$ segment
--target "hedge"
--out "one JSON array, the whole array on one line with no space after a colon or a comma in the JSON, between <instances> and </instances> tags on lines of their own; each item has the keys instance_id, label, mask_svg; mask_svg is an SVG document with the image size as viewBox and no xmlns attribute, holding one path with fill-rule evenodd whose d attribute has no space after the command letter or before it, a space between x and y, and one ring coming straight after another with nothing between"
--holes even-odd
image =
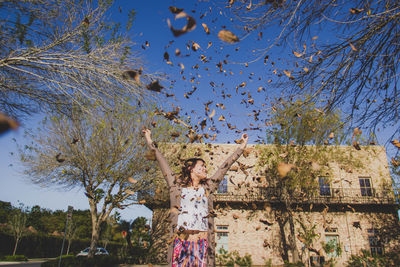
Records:
<instances>
[{"instance_id":1,"label":"hedge","mask_svg":"<svg viewBox=\"0 0 400 267\"><path fill-rule=\"evenodd\" d=\"M19 242L17 250L17 254L22 254L29 258L51 258L58 257L60 254L63 238L61 237L48 236L38 234L40 235L28 235L23 237ZM0 233L0 256L11 255L13 251L15 242L13 237L9 235L4 233ZM90 240L74 240L71 245L69 253L75 255L90 245ZM112 255L118 255L119 250L124 245L117 243L112 243L110 242L107 246L107 251ZM67 245L67 241L65 241L64 250L64 254L66 253Z\"/></svg>"}]
</instances>

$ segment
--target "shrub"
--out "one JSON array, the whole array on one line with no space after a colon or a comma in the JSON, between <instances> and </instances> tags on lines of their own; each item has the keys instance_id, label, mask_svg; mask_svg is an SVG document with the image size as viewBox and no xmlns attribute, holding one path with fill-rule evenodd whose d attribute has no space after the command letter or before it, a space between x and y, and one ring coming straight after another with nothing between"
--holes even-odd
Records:
<instances>
[{"instance_id":1,"label":"shrub","mask_svg":"<svg viewBox=\"0 0 400 267\"><path fill-rule=\"evenodd\" d=\"M82 257L78 257L71 255L64 255L66 256L62 256L61 262L61 266L64 267L106 267L117 266L120 262L117 257L109 256L96 256L92 258ZM46 262L41 265L43 267L57 267L59 262L59 256L57 259Z\"/></svg>"},{"instance_id":2,"label":"shrub","mask_svg":"<svg viewBox=\"0 0 400 267\"><path fill-rule=\"evenodd\" d=\"M251 266L252 262L251 255L247 254L246 255L242 257L240 256L238 251L235 251L229 252L221 248L217 254L216 257L216 265L231 266L237 265L242 266Z\"/></svg>"},{"instance_id":3,"label":"shrub","mask_svg":"<svg viewBox=\"0 0 400 267\"><path fill-rule=\"evenodd\" d=\"M28 258L23 255L7 255L2 258L5 261L28 261Z\"/></svg>"},{"instance_id":4,"label":"shrub","mask_svg":"<svg viewBox=\"0 0 400 267\"><path fill-rule=\"evenodd\" d=\"M295 263L291 263L287 262L284 263L284 267L303 267L305 266L304 263L303 263L299 261L300 262Z\"/></svg>"},{"instance_id":5,"label":"shrub","mask_svg":"<svg viewBox=\"0 0 400 267\"><path fill-rule=\"evenodd\" d=\"M400 260L400 254L397 252L391 252L384 255L371 255L370 251L366 250L362 250L360 255L352 255L348 261L346 266L353 267L366 267L364 266L373 267L379 267L383 266L388 267L392 267L399 266Z\"/></svg>"}]
</instances>

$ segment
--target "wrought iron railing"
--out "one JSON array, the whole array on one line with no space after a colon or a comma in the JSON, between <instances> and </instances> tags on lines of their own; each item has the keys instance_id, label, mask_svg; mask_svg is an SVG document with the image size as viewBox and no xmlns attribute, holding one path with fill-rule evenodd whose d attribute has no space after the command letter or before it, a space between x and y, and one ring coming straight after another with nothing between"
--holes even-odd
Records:
<instances>
[{"instance_id":1,"label":"wrought iron railing","mask_svg":"<svg viewBox=\"0 0 400 267\"><path fill-rule=\"evenodd\" d=\"M330 190L325 190L322 192L319 191L312 195L307 195L301 192L295 192L290 195L290 202L304 203L341 204L345 203L352 204L396 204L394 193L392 190L379 190L372 188L366 191L359 188L330 188ZM269 187L261 187L257 188L253 188L249 193L241 193L233 191L229 191L226 193L216 193L216 201L243 202L251 202L255 201L260 202L285 202L285 197L281 188Z\"/></svg>"}]
</instances>

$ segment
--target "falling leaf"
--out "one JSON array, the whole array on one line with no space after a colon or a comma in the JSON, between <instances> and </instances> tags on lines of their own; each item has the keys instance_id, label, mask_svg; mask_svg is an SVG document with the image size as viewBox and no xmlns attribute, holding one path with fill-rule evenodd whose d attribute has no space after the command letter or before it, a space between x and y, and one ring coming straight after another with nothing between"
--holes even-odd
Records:
<instances>
[{"instance_id":1,"label":"falling leaf","mask_svg":"<svg viewBox=\"0 0 400 267\"><path fill-rule=\"evenodd\" d=\"M146 86L147 89L151 91L160 92L164 87L160 85L158 80L156 80L150 83L150 84Z\"/></svg>"},{"instance_id":2,"label":"falling leaf","mask_svg":"<svg viewBox=\"0 0 400 267\"><path fill-rule=\"evenodd\" d=\"M306 67L303 68L304 72L306 72L306 73L310 70Z\"/></svg>"},{"instance_id":3,"label":"falling leaf","mask_svg":"<svg viewBox=\"0 0 400 267\"><path fill-rule=\"evenodd\" d=\"M398 148L400 148L400 142L396 139L392 141L392 144Z\"/></svg>"},{"instance_id":4,"label":"falling leaf","mask_svg":"<svg viewBox=\"0 0 400 267\"><path fill-rule=\"evenodd\" d=\"M314 36L313 38L312 36L312 40L314 40L318 39L318 36Z\"/></svg>"},{"instance_id":5,"label":"falling leaf","mask_svg":"<svg viewBox=\"0 0 400 267\"><path fill-rule=\"evenodd\" d=\"M225 117L222 115L221 115L218 120L221 121L225 121Z\"/></svg>"},{"instance_id":6,"label":"falling leaf","mask_svg":"<svg viewBox=\"0 0 400 267\"><path fill-rule=\"evenodd\" d=\"M311 167L313 171L318 171L322 168L321 167L318 163L313 161L312 163L311 161Z\"/></svg>"},{"instance_id":7,"label":"falling leaf","mask_svg":"<svg viewBox=\"0 0 400 267\"><path fill-rule=\"evenodd\" d=\"M264 224L270 226L274 224L265 219L260 219L259 221Z\"/></svg>"},{"instance_id":8,"label":"falling leaf","mask_svg":"<svg viewBox=\"0 0 400 267\"><path fill-rule=\"evenodd\" d=\"M353 14L357 14L361 13L364 9L352 8L351 7L349 11Z\"/></svg>"},{"instance_id":9,"label":"falling leaf","mask_svg":"<svg viewBox=\"0 0 400 267\"><path fill-rule=\"evenodd\" d=\"M180 56L181 55L181 51L177 48L175 50L175 56Z\"/></svg>"},{"instance_id":10,"label":"falling leaf","mask_svg":"<svg viewBox=\"0 0 400 267\"><path fill-rule=\"evenodd\" d=\"M293 51L293 54L297 57L301 57L304 55L295 51Z\"/></svg>"},{"instance_id":11,"label":"falling leaf","mask_svg":"<svg viewBox=\"0 0 400 267\"><path fill-rule=\"evenodd\" d=\"M128 181L133 184L137 183L137 179L136 181L133 177L130 177L129 176Z\"/></svg>"},{"instance_id":12,"label":"falling leaf","mask_svg":"<svg viewBox=\"0 0 400 267\"><path fill-rule=\"evenodd\" d=\"M290 78L288 79L293 79L295 78L291 75L291 71L285 70L283 71L286 76Z\"/></svg>"},{"instance_id":13,"label":"falling leaf","mask_svg":"<svg viewBox=\"0 0 400 267\"><path fill-rule=\"evenodd\" d=\"M169 56L168 52L164 52L164 56L163 54L164 60L169 61Z\"/></svg>"},{"instance_id":14,"label":"falling leaf","mask_svg":"<svg viewBox=\"0 0 400 267\"><path fill-rule=\"evenodd\" d=\"M396 160L395 158L391 158L391 164L395 167L396 167L400 166L400 161Z\"/></svg>"},{"instance_id":15,"label":"falling leaf","mask_svg":"<svg viewBox=\"0 0 400 267\"><path fill-rule=\"evenodd\" d=\"M206 33L206 34L210 34L210 32L208 26L204 23L202 23L202 25Z\"/></svg>"},{"instance_id":16,"label":"falling leaf","mask_svg":"<svg viewBox=\"0 0 400 267\"><path fill-rule=\"evenodd\" d=\"M89 26L90 22L88 18L89 17L85 17L84 21L83 19L83 23L87 28Z\"/></svg>"},{"instance_id":17,"label":"falling leaf","mask_svg":"<svg viewBox=\"0 0 400 267\"><path fill-rule=\"evenodd\" d=\"M357 127L356 127L353 132L353 136L360 135L362 134L362 130L361 130Z\"/></svg>"},{"instance_id":18,"label":"falling leaf","mask_svg":"<svg viewBox=\"0 0 400 267\"><path fill-rule=\"evenodd\" d=\"M247 10L250 10L252 6L252 4L251 0L250 0L248 5L246 7Z\"/></svg>"},{"instance_id":19,"label":"falling leaf","mask_svg":"<svg viewBox=\"0 0 400 267\"><path fill-rule=\"evenodd\" d=\"M153 150L150 150L146 151L146 152L144 156L147 160L155 161L156 160L156 156L154 151Z\"/></svg>"},{"instance_id":20,"label":"falling leaf","mask_svg":"<svg viewBox=\"0 0 400 267\"><path fill-rule=\"evenodd\" d=\"M176 14L177 14L183 11L183 9L172 6L170 6L169 9L171 13Z\"/></svg>"},{"instance_id":21,"label":"falling leaf","mask_svg":"<svg viewBox=\"0 0 400 267\"><path fill-rule=\"evenodd\" d=\"M134 195L135 193L136 192L128 189L126 191L127 194Z\"/></svg>"},{"instance_id":22,"label":"falling leaf","mask_svg":"<svg viewBox=\"0 0 400 267\"><path fill-rule=\"evenodd\" d=\"M357 48L351 43L349 43L350 46L353 51L357 51Z\"/></svg>"},{"instance_id":23,"label":"falling leaf","mask_svg":"<svg viewBox=\"0 0 400 267\"><path fill-rule=\"evenodd\" d=\"M239 42L239 40L237 36L230 31L226 30L221 30L220 32L219 30L218 37L223 41L229 43L234 43Z\"/></svg>"},{"instance_id":24,"label":"falling leaf","mask_svg":"<svg viewBox=\"0 0 400 267\"><path fill-rule=\"evenodd\" d=\"M210 47L211 47L212 43L211 40L208 44L207 49Z\"/></svg>"},{"instance_id":25,"label":"falling leaf","mask_svg":"<svg viewBox=\"0 0 400 267\"><path fill-rule=\"evenodd\" d=\"M192 45L192 47L191 47L193 51L197 51L200 47L201 46L197 43L193 42Z\"/></svg>"},{"instance_id":26,"label":"falling leaf","mask_svg":"<svg viewBox=\"0 0 400 267\"><path fill-rule=\"evenodd\" d=\"M335 133L331 132L328 137L331 139L333 139L334 138L334 134Z\"/></svg>"},{"instance_id":27,"label":"falling leaf","mask_svg":"<svg viewBox=\"0 0 400 267\"><path fill-rule=\"evenodd\" d=\"M64 162L65 160L66 159L61 157L61 153L58 153L56 156L56 160L60 163Z\"/></svg>"},{"instance_id":28,"label":"falling leaf","mask_svg":"<svg viewBox=\"0 0 400 267\"><path fill-rule=\"evenodd\" d=\"M182 11L175 15L175 19L184 18L188 19L187 20L187 24L181 29L177 29L173 28L169 19L167 19L167 23L169 28L170 28L174 36L177 37L181 35L191 31L195 29L196 27L196 22L194 18L186 14L186 13ZM175 14L172 10L171 12Z\"/></svg>"},{"instance_id":29,"label":"falling leaf","mask_svg":"<svg viewBox=\"0 0 400 267\"><path fill-rule=\"evenodd\" d=\"M173 132L172 134L171 132L171 137L176 138L180 136L180 133L178 132Z\"/></svg>"},{"instance_id":30,"label":"falling leaf","mask_svg":"<svg viewBox=\"0 0 400 267\"><path fill-rule=\"evenodd\" d=\"M235 166L231 166L230 169L232 171L238 171L239 169L239 168L236 164Z\"/></svg>"},{"instance_id":31,"label":"falling leaf","mask_svg":"<svg viewBox=\"0 0 400 267\"><path fill-rule=\"evenodd\" d=\"M19 123L14 120L11 118L2 113L0 113L0 134L4 133L10 130L10 129L15 130L19 127Z\"/></svg>"},{"instance_id":32,"label":"falling leaf","mask_svg":"<svg viewBox=\"0 0 400 267\"><path fill-rule=\"evenodd\" d=\"M354 213L355 211L355 210L352 206L348 205L346 206L353 211Z\"/></svg>"},{"instance_id":33,"label":"falling leaf","mask_svg":"<svg viewBox=\"0 0 400 267\"><path fill-rule=\"evenodd\" d=\"M293 164L289 164L281 162L280 162L277 167L278 174L279 174L281 178L282 178L286 177L289 172L295 167Z\"/></svg>"},{"instance_id":34,"label":"falling leaf","mask_svg":"<svg viewBox=\"0 0 400 267\"><path fill-rule=\"evenodd\" d=\"M210 113L208 117L211 119L215 114L216 113L214 108L211 113Z\"/></svg>"},{"instance_id":35,"label":"falling leaf","mask_svg":"<svg viewBox=\"0 0 400 267\"><path fill-rule=\"evenodd\" d=\"M140 81L140 76L142 72L142 70L140 69L138 70L129 70L125 71L122 73L122 77L127 80L128 79L133 79L137 82L139 83Z\"/></svg>"}]
</instances>

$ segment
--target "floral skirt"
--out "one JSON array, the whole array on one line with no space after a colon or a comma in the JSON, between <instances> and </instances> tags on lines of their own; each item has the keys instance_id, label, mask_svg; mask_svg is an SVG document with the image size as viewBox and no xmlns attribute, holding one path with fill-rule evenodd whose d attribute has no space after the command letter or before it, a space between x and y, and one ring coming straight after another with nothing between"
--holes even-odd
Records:
<instances>
[{"instance_id":1,"label":"floral skirt","mask_svg":"<svg viewBox=\"0 0 400 267\"><path fill-rule=\"evenodd\" d=\"M201 239L197 241L189 241L183 240L176 238L174 242L174 246L172 262L172 267L206 267L207 259L207 239Z\"/></svg>"}]
</instances>

